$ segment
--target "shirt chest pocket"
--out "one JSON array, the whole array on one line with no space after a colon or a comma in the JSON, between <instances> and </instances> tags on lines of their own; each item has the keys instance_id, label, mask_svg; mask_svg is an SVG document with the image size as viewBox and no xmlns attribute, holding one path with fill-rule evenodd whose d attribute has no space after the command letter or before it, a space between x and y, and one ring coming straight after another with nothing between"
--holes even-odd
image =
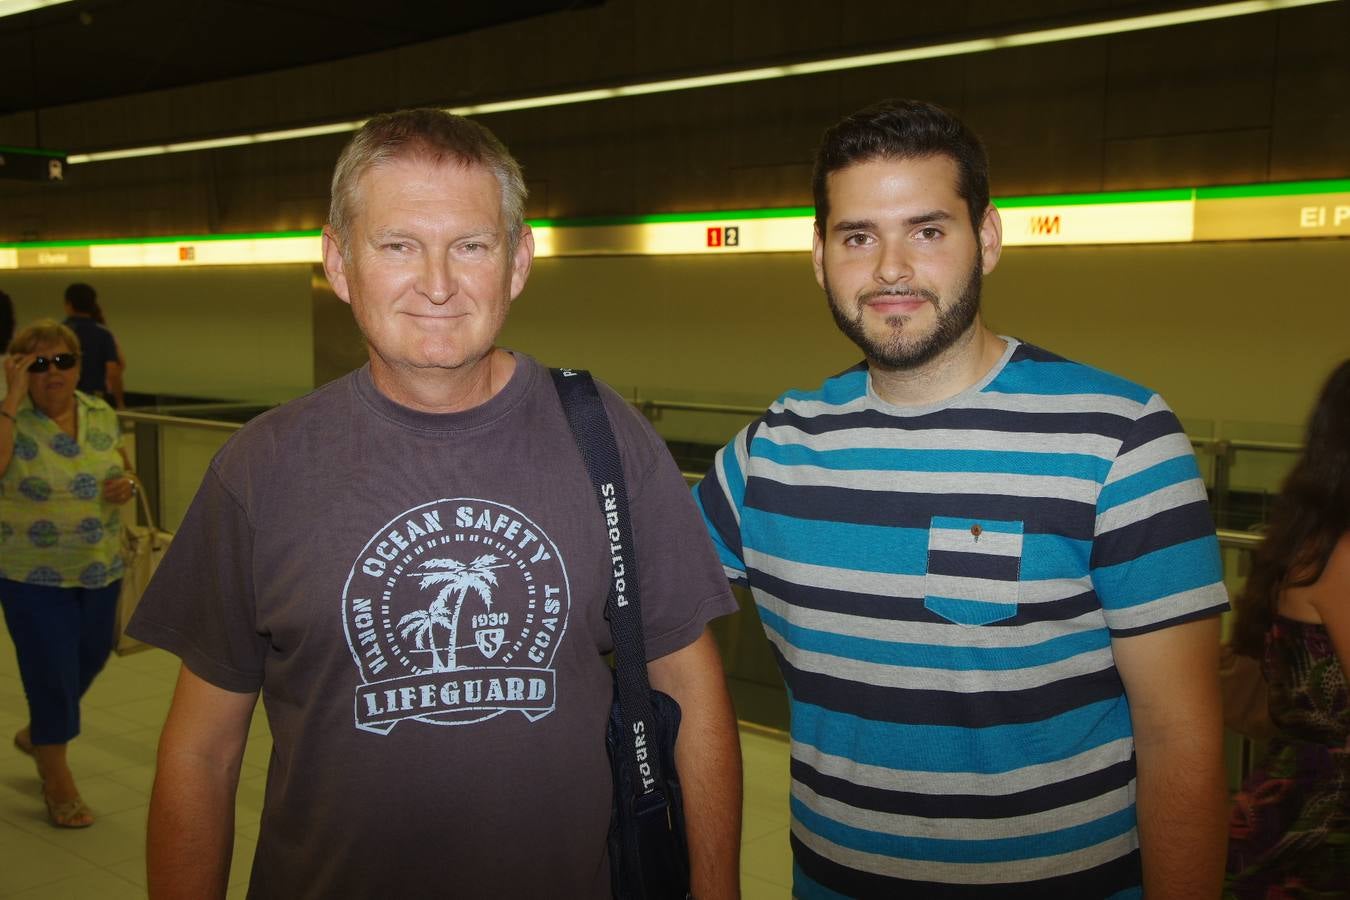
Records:
<instances>
[{"instance_id":1,"label":"shirt chest pocket","mask_svg":"<svg viewBox=\"0 0 1350 900\"><path fill-rule=\"evenodd\" d=\"M933 516L928 535L927 568L924 579L924 604L927 609L954 623L967 626L986 625L1013 617L1018 611L1020 571L1023 547L1023 522Z\"/></svg>"}]
</instances>

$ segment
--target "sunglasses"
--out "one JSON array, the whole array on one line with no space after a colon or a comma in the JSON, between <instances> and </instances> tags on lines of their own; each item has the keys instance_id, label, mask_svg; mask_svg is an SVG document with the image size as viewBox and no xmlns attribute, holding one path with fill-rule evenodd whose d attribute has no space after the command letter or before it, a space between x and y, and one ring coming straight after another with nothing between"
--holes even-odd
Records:
<instances>
[{"instance_id":1,"label":"sunglasses","mask_svg":"<svg viewBox=\"0 0 1350 900\"><path fill-rule=\"evenodd\" d=\"M50 357L40 356L36 357L27 370L31 373L44 373L53 365L59 370L70 370L78 364L79 354L69 353L59 353Z\"/></svg>"}]
</instances>

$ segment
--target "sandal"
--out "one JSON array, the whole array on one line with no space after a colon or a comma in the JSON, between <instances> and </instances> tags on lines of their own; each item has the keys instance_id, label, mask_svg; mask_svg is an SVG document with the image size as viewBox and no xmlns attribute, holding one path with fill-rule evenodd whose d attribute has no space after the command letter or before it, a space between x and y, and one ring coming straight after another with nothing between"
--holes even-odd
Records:
<instances>
[{"instance_id":1,"label":"sandal","mask_svg":"<svg viewBox=\"0 0 1350 900\"><path fill-rule=\"evenodd\" d=\"M50 799L44 791L44 797L50 822L54 827L75 829L88 827L93 824L94 819L91 811L81 798L77 797L73 800L61 803L57 803Z\"/></svg>"}]
</instances>

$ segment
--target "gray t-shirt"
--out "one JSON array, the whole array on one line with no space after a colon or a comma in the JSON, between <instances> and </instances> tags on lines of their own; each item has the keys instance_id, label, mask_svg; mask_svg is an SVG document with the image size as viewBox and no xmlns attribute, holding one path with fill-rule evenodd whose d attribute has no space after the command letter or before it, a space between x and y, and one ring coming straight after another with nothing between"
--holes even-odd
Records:
<instances>
[{"instance_id":1,"label":"gray t-shirt","mask_svg":"<svg viewBox=\"0 0 1350 900\"><path fill-rule=\"evenodd\" d=\"M408 410L377 392L365 368L250 422L217 455L128 631L179 656L196 675L226 690L261 693L274 740L249 897L608 897L606 842L612 790L603 738L612 689L605 659L612 641L602 612L609 585L610 555L597 502L546 368L518 353L516 371L501 392L479 408L442 416ZM634 524L648 658L659 658L691 643L709 620L737 609L681 476L656 433L617 394L601 388L623 458Z\"/></svg>"}]
</instances>

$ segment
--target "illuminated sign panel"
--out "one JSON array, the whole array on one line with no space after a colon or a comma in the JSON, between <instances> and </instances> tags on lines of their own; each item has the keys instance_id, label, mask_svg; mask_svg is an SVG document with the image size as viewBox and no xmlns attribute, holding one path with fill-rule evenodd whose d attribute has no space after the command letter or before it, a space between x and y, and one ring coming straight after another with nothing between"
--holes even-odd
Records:
<instances>
[{"instance_id":1,"label":"illuminated sign panel","mask_svg":"<svg viewBox=\"0 0 1350 900\"><path fill-rule=\"evenodd\" d=\"M88 247L91 267L170 267L224 265L256 265L286 263L312 263L321 261L321 240L318 233L297 235L259 236L235 239L188 239L122 244L101 244Z\"/></svg>"},{"instance_id":2,"label":"illuminated sign panel","mask_svg":"<svg viewBox=\"0 0 1350 900\"><path fill-rule=\"evenodd\" d=\"M69 246L27 248L17 247L17 267L26 269L59 268L83 268L91 266L89 246Z\"/></svg>"},{"instance_id":3,"label":"illuminated sign panel","mask_svg":"<svg viewBox=\"0 0 1350 900\"><path fill-rule=\"evenodd\" d=\"M1003 241L1005 246L1187 242L1192 240L1193 205L1188 199L1145 202L1129 202L1043 206L1002 205L996 201L1003 223Z\"/></svg>"},{"instance_id":4,"label":"illuminated sign panel","mask_svg":"<svg viewBox=\"0 0 1350 900\"><path fill-rule=\"evenodd\" d=\"M1163 190L995 199L1004 225L1005 246L1097 245L1255 239L1350 237L1350 179L1237 187ZM740 253L810 252L815 212L809 206L785 209L663 214L604 219L538 220L531 222L537 257L624 255L720 255ZM268 234L155 238L124 241L56 242L0 245L0 269L72 267L172 267L226 265L311 264L322 262L319 231Z\"/></svg>"},{"instance_id":5,"label":"illuminated sign panel","mask_svg":"<svg viewBox=\"0 0 1350 900\"><path fill-rule=\"evenodd\" d=\"M1332 182L1292 183L1272 186L1265 190L1248 186L1198 189L1195 215L1195 240L1231 240L1277 238L1350 237L1350 179Z\"/></svg>"},{"instance_id":6,"label":"illuminated sign panel","mask_svg":"<svg viewBox=\"0 0 1350 900\"><path fill-rule=\"evenodd\" d=\"M721 254L730 253L804 252L810 251L813 220L810 210L794 209L776 211L768 210L697 214L671 214L626 220L585 220L573 223L555 222L534 225L536 256ZM548 252L541 252L541 231L548 233Z\"/></svg>"}]
</instances>

